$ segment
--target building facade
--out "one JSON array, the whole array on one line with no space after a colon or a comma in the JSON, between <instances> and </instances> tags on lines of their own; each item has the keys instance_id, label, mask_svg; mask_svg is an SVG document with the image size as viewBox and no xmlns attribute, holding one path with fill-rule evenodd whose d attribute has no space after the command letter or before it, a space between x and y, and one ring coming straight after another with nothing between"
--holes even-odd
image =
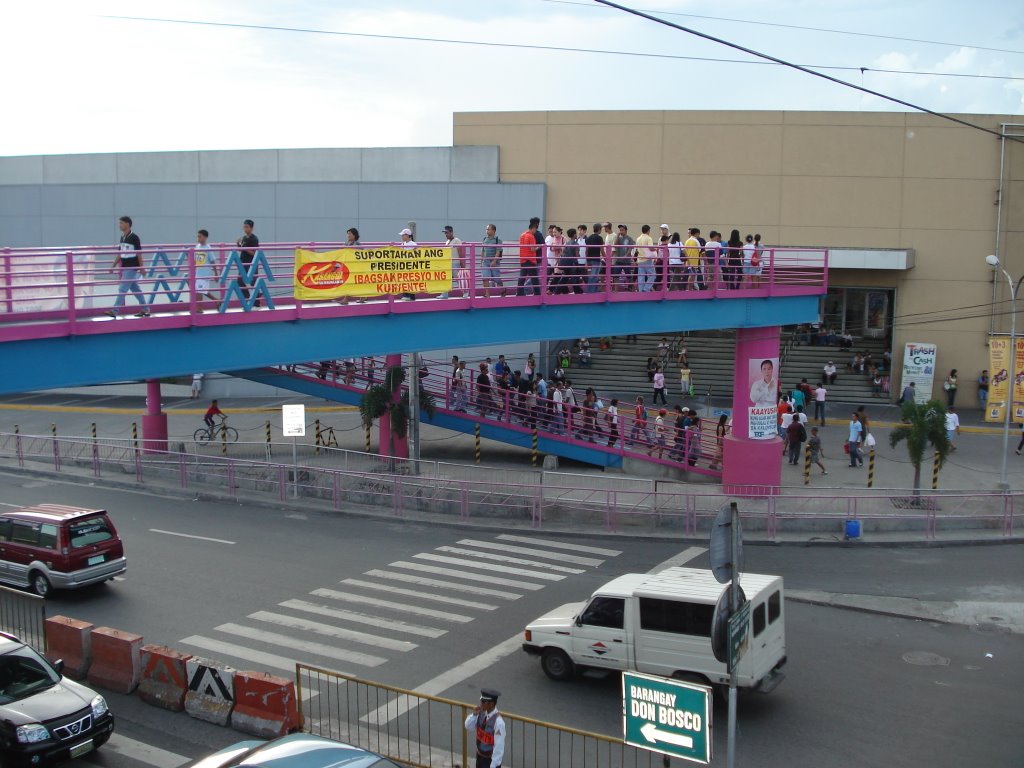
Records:
<instances>
[{"instance_id":1,"label":"building facade","mask_svg":"<svg viewBox=\"0 0 1024 768\"><path fill-rule=\"evenodd\" d=\"M459 113L454 116L454 145L498 146L501 181L541 181L547 188L547 221L568 225L610 219L637 229L645 223L685 233L686 227L761 234L766 245L831 247L830 293L822 304L823 322L857 335L890 337L896 360L907 341L938 344L937 390L949 369L958 368L963 383L971 382L986 367L988 334L1009 331L1010 304L1006 280L986 265L985 256L996 253L1012 276L1024 275L1024 145L917 112L604 111ZM1024 139L1024 119L1012 116L957 115L965 121Z\"/></svg>"}]
</instances>

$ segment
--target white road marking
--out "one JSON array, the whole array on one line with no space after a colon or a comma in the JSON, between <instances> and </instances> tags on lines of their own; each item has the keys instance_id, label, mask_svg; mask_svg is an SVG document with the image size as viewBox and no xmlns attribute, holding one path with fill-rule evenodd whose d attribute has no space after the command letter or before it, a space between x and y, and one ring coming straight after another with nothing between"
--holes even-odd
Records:
<instances>
[{"instance_id":1,"label":"white road marking","mask_svg":"<svg viewBox=\"0 0 1024 768\"><path fill-rule=\"evenodd\" d=\"M612 557L620 555L621 551L596 547L561 542L557 541L514 535L502 534L497 537L500 540L508 541L558 549L564 549L570 551L582 552Z\"/></svg>"},{"instance_id":2,"label":"white road marking","mask_svg":"<svg viewBox=\"0 0 1024 768\"><path fill-rule=\"evenodd\" d=\"M343 640L400 652L408 652L419 646L409 641L374 635L297 617L265 611L259 611L248 615L250 619L292 629Z\"/></svg>"},{"instance_id":3,"label":"white road marking","mask_svg":"<svg viewBox=\"0 0 1024 768\"><path fill-rule=\"evenodd\" d=\"M103 750L118 754L143 763L156 768L179 768L189 762L190 758L141 742L118 733L114 733L110 737Z\"/></svg>"},{"instance_id":4,"label":"white road marking","mask_svg":"<svg viewBox=\"0 0 1024 768\"><path fill-rule=\"evenodd\" d=\"M181 643L215 653L251 662L270 668L294 673L297 661L291 659L222 641L197 635L193 635L181 640Z\"/></svg>"},{"instance_id":5,"label":"white road marking","mask_svg":"<svg viewBox=\"0 0 1024 768\"><path fill-rule=\"evenodd\" d=\"M25 505L20 505L2 502L0 502L0 505L7 507L15 508L19 508Z\"/></svg>"},{"instance_id":6,"label":"white road marking","mask_svg":"<svg viewBox=\"0 0 1024 768\"><path fill-rule=\"evenodd\" d=\"M701 547L689 547L652 568L648 573L658 573L670 567L680 566L706 553L709 549Z\"/></svg>"},{"instance_id":7,"label":"white road marking","mask_svg":"<svg viewBox=\"0 0 1024 768\"><path fill-rule=\"evenodd\" d=\"M423 592L417 590L407 589L385 584L379 584L372 582L348 578L339 583L355 586L424 599L481 610L495 610L497 606L463 599Z\"/></svg>"},{"instance_id":8,"label":"white road marking","mask_svg":"<svg viewBox=\"0 0 1024 768\"><path fill-rule=\"evenodd\" d=\"M544 573L526 569L458 558L447 557L430 553L420 553L413 556L415 558L444 563L450 565L467 566L483 570L529 577L547 581L559 581L564 579L566 575L551 573Z\"/></svg>"},{"instance_id":9,"label":"white road marking","mask_svg":"<svg viewBox=\"0 0 1024 768\"><path fill-rule=\"evenodd\" d=\"M436 547L437 551L485 559L485 560L531 566L574 575L584 573L586 569L574 568L509 556L496 554L457 547L447 546Z\"/></svg>"},{"instance_id":10,"label":"white road marking","mask_svg":"<svg viewBox=\"0 0 1024 768\"><path fill-rule=\"evenodd\" d=\"M514 587L530 591L542 590L545 585L519 581L498 577L494 577L489 574L475 572L402 561L397 561L389 564L391 566L421 572L479 581L486 580L489 585L496 585Z\"/></svg>"},{"instance_id":11,"label":"white road marking","mask_svg":"<svg viewBox=\"0 0 1024 768\"><path fill-rule=\"evenodd\" d=\"M387 659L362 653L342 650L322 644L297 639L292 637L232 623L227 623L214 627L217 631L288 648L362 666L375 667L385 663Z\"/></svg>"},{"instance_id":12,"label":"white road marking","mask_svg":"<svg viewBox=\"0 0 1024 768\"><path fill-rule=\"evenodd\" d=\"M292 599L278 604L283 607L338 619L351 622L364 624L424 637L436 638L446 634L447 630L433 628L380 617L351 612L301 600Z\"/></svg>"},{"instance_id":13,"label":"white road marking","mask_svg":"<svg viewBox=\"0 0 1024 768\"><path fill-rule=\"evenodd\" d=\"M438 695L473 676L491 668L501 659L519 650L523 641L523 635L521 631L514 636L473 658L414 688L416 692L428 695ZM411 711L420 705L421 699L403 695L364 716L361 721L379 725L389 722Z\"/></svg>"},{"instance_id":14,"label":"white road marking","mask_svg":"<svg viewBox=\"0 0 1024 768\"><path fill-rule=\"evenodd\" d=\"M509 544L468 539L464 539L457 542L457 544L486 549L492 549L515 554L525 554L543 558L554 559L563 562L595 567L602 565L605 560L572 555L556 552L543 551L535 548L520 547Z\"/></svg>"},{"instance_id":15,"label":"white road marking","mask_svg":"<svg viewBox=\"0 0 1024 768\"><path fill-rule=\"evenodd\" d=\"M151 532L179 537L205 541L230 545L236 544L236 542L227 540L183 533L157 529L148 529Z\"/></svg>"},{"instance_id":16,"label":"white road marking","mask_svg":"<svg viewBox=\"0 0 1024 768\"><path fill-rule=\"evenodd\" d=\"M516 593L475 586L470 584L463 584L401 573L374 569L367 571L365 575L369 576L425 586L475 594L480 596L493 597L509 600L519 599L521 595Z\"/></svg>"},{"instance_id":17,"label":"white road marking","mask_svg":"<svg viewBox=\"0 0 1024 768\"><path fill-rule=\"evenodd\" d=\"M435 610L407 604L394 602L330 589L320 588L309 593L318 597L326 597L340 601L371 605L408 613L459 623L467 623L472 621L473 617L442 611Z\"/></svg>"}]
</instances>

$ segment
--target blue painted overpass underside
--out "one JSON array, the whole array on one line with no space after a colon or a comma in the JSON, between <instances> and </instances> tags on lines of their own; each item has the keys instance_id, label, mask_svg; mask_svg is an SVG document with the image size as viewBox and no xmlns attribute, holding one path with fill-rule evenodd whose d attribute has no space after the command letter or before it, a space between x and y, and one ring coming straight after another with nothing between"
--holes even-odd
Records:
<instances>
[{"instance_id":1,"label":"blue painted overpass underside","mask_svg":"<svg viewBox=\"0 0 1024 768\"><path fill-rule=\"evenodd\" d=\"M530 450L532 445L532 433L511 428L503 421L477 418L469 414L462 414L438 408L431 419L425 411L421 411L421 421L432 426L466 434L473 434L475 426L479 423L481 438L492 440ZM319 398L351 405L359 405L363 392L360 388L329 384L298 375L289 375L277 370L248 370L233 372L238 377ZM603 467L622 468L623 458L620 454L603 450L598 446L589 446L573 443L538 433L538 453L550 454Z\"/></svg>"},{"instance_id":2,"label":"blue painted overpass underside","mask_svg":"<svg viewBox=\"0 0 1024 768\"><path fill-rule=\"evenodd\" d=\"M260 368L272 365L467 346L481 346L575 337L774 326L817 321L819 296L708 299L545 305L534 307L495 307L276 321L272 311L254 313L252 323L146 331L145 320L119 320L125 331L2 343L0 347L0 394L124 381Z\"/></svg>"}]
</instances>

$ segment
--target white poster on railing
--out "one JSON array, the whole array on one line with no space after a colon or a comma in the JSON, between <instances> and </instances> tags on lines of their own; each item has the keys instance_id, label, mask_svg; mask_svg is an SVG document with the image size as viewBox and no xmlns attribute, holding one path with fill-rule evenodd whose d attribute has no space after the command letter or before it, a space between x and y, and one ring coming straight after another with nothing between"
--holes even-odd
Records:
<instances>
[{"instance_id":1,"label":"white poster on railing","mask_svg":"<svg viewBox=\"0 0 1024 768\"><path fill-rule=\"evenodd\" d=\"M901 384L901 389L905 389L913 381L915 392L915 402L921 404L925 403L932 399L937 355L937 345L933 344L912 342L905 345Z\"/></svg>"},{"instance_id":2,"label":"white poster on railing","mask_svg":"<svg viewBox=\"0 0 1024 768\"><path fill-rule=\"evenodd\" d=\"M777 436L777 411L779 384L778 374L779 368L779 357L765 359L757 358L749 358L747 379L749 388L748 421L748 438L756 440L767 440Z\"/></svg>"}]
</instances>

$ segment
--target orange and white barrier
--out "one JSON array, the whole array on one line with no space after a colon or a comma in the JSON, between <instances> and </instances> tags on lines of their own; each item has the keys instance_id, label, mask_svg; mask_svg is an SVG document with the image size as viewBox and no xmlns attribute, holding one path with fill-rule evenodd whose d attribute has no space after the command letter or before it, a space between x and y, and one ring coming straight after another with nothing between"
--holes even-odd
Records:
<instances>
[{"instance_id":1,"label":"orange and white barrier","mask_svg":"<svg viewBox=\"0 0 1024 768\"><path fill-rule=\"evenodd\" d=\"M152 705L173 711L183 711L186 694L188 690L188 677L185 663L191 656L173 650L165 646L147 644L141 648L141 678L138 689L138 695L144 701Z\"/></svg>"},{"instance_id":2,"label":"orange and white barrier","mask_svg":"<svg viewBox=\"0 0 1024 768\"><path fill-rule=\"evenodd\" d=\"M294 683L283 678L260 672L237 672L234 679L235 706L231 718L232 727L240 731L265 738L276 738L298 729L299 721L295 687Z\"/></svg>"}]
</instances>

